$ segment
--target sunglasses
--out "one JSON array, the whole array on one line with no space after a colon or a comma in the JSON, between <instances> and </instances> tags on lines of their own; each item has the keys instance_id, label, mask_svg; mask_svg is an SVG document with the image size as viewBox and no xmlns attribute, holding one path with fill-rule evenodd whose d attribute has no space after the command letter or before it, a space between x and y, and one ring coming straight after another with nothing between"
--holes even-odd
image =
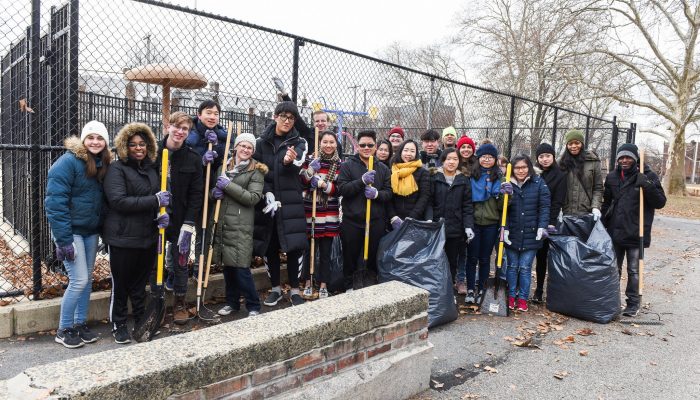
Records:
<instances>
[{"instance_id":1,"label":"sunglasses","mask_svg":"<svg viewBox=\"0 0 700 400\"><path fill-rule=\"evenodd\" d=\"M361 148L372 148L376 145L372 143L361 143L363 144L359 144L357 145Z\"/></svg>"}]
</instances>

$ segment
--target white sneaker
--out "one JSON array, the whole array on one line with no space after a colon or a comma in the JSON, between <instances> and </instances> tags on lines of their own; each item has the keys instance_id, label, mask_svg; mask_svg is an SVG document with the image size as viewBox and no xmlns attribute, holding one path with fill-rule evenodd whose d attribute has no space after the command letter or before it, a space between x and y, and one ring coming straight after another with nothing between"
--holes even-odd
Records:
<instances>
[{"instance_id":1,"label":"white sneaker","mask_svg":"<svg viewBox=\"0 0 700 400\"><path fill-rule=\"evenodd\" d=\"M248 313L248 317L253 317L258 315L261 313L258 311L251 311Z\"/></svg>"},{"instance_id":2,"label":"white sneaker","mask_svg":"<svg viewBox=\"0 0 700 400\"><path fill-rule=\"evenodd\" d=\"M234 311L232 307L228 305L227 305L223 307L218 311L218 315L225 316L229 315Z\"/></svg>"},{"instance_id":3,"label":"white sneaker","mask_svg":"<svg viewBox=\"0 0 700 400\"><path fill-rule=\"evenodd\" d=\"M327 288L320 288L319 291L319 299L327 298L329 295Z\"/></svg>"}]
</instances>

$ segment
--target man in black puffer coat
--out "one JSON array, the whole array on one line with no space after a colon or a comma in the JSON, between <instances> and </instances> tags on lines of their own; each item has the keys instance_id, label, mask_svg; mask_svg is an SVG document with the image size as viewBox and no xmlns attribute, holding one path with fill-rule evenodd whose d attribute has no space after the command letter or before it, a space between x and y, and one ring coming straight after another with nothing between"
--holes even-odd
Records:
<instances>
[{"instance_id":1,"label":"man in black puffer coat","mask_svg":"<svg viewBox=\"0 0 700 400\"><path fill-rule=\"evenodd\" d=\"M658 177L647 165L643 166L644 173L639 173L638 162L639 158L637 146L630 143L621 145L617 152L617 168L608 174L605 180L603 202L601 209L603 220L613 242L619 271L621 277L623 259L627 256L627 269L628 277L626 290L627 304L623 316L637 316L640 307L639 284L639 261L640 257L639 240L639 190L643 189L644 199L644 247L649 248L651 240L651 227L653 222L655 210L663 208L666 202L666 197Z\"/></svg>"},{"instance_id":2,"label":"man in black puffer coat","mask_svg":"<svg viewBox=\"0 0 700 400\"><path fill-rule=\"evenodd\" d=\"M303 204L302 189L299 173L307 153L307 143L294 127L295 121L301 117L295 103L286 101L278 104L274 113L274 123L267 127L261 136L257 139L253 158L269 167L269 171L265 176L263 192L264 200L257 204L254 231L254 254L266 256L271 279L272 290L263 303L267 306L275 306L282 296L280 285L280 267L279 250L287 253L287 265L288 281L291 288L290 300L294 306L305 303L299 293L298 275L304 252L308 245L306 230L306 218Z\"/></svg>"}]
</instances>

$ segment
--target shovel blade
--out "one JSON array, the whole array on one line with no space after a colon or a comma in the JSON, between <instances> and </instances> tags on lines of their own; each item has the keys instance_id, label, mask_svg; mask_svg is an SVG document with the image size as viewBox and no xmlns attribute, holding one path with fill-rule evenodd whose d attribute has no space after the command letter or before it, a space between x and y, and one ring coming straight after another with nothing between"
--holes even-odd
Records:
<instances>
[{"instance_id":1,"label":"shovel blade","mask_svg":"<svg viewBox=\"0 0 700 400\"><path fill-rule=\"evenodd\" d=\"M150 341L159 328L163 320L165 313L165 301L162 293L152 295L148 307L147 307L143 317L138 325L134 327L133 336L137 342L141 342Z\"/></svg>"},{"instance_id":2,"label":"shovel blade","mask_svg":"<svg viewBox=\"0 0 700 400\"><path fill-rule=\"evenodd\" d=\"M480 313L495 316L508 317L507 291L507 286L506 282L498 278L489 278L486 292L482 298L482 302L480 306Z\"/></svg>"}]
</instances>

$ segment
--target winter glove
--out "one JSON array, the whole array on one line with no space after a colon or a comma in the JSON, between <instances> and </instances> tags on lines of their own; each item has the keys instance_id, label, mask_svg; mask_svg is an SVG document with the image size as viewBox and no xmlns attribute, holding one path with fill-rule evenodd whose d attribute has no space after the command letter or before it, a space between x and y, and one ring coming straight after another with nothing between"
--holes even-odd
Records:
<instances>
[{"instance_id":1,"label":"winter glove","mask_svg":"<svg viewBox=\"0 0 700 400\"><path fill-rule=\"evenodd\" d=\"M547 230L544 228L538 228L536 236L536 239L537 241L548 238L549 235L548 234Z\"/></svg>"},{"instance_id":2,"label":"winter glove","mask_svg":"<svg viewBox=\"0 0 700 400\"><path fill-rule=\"evenodd\" d=\"M169 205L171 201L172 196L170 192L166 191L160 191L155 194L158 200L158 206L161 207L165 207Z\"/></svg>"},{"instance_id":3,"label":"winter glove","mask_svg":"<svg viewBox=\"0 0 700 400\"><path fill-rule=\"evenodd\" d=\"M216 200L220 200L224 198L224 192L223 190L218 188L219 187L215 187L212 191L212 197Z\"/></svg>"},{"instance_id":4,"label":"winter glove","mask_svg":"<svg viewBox=\"0 0 700 400\"><path fill-rule=\"evenodd\" d=\"M513 187L511 183L510 182L506 182L501 184L500 191L501 194L505 194L512 195L513 193Z\"/></svg>"},{"instance_id":5,"label":"winter glove","mask_svg":"<svg viewBox=\"0 0 700 400\"><path fill-rule=\"evenodd\" d=\"M314 172L318 172L320 170L321 166L320 159L316 158L309 163L308 167L314 171Z\"/></svg>"},{"instance_id":6,"label":"winter glove","mask_svg":"<svg viewBox=\"0 0 700 400\"><path fill-rule=\"evenodd\" d=\"M513 244L512 243L509 239L509 232L508 230L504 230L503 233L503 242L509 245Z\"/></svg>"},{"instance_id":7,"label":"winter glove","mask_svg":"<svg viewBox=\"0 0 700 400\"><path fill-rule=\"evenodd\" d=\"M366 185L370 185L374 183L376 171L372 170L367 172L362 175L362 182Z\"/></svg>"},{"instance_id":8,"label":"winter glove","mask_svg":"<svg viewBox=\"0 0 700 400\"><path fill-rule=\"evenodd\" d=\"M638 173L635 182L635 187L647 187L650 182L651 184L651 182L642 172Z\"/></svg>"},{"instance_id":9,"label":"winter glove","mask_svg":"<svg viewBox=\"0 0 700 400\"><path fill-rule=\"evenodd\" d=\"M378 190L375 188L370 186L366 186L364 192L366 198L372 200L372 199L376 199L378 196Z\"/></svg>"},{"instance_id":10,"label":"winter glove","mask_svg":"<svg viewBox=\"0 0 700 400\"><path fill-rule=\"evenodd\" d=\"M315 176L312 177L310 182L310 186L312 189L316 189L318 186L320 179L320 177L315 175Z\"/></svg>"},{"instance_id":11,"label":"winter glove","mask_svg":"<svg viewBox=\"0 0 700 400\"><path fill-rule=\"evenodd\" d=\"M548 235L552 235L557 233L556 227L552 225L550 225L547 227L547 231Z\"/></svg>"},{"instance_id":12,"label":"winter glove","mask_svg":"<svg viewBox=\"0 0 700 400\"><path fill-rule=\"evenodd\" d=\"M160 213L162 214L158 214L157 218L155 220L159 229L164 229L168 227L170 220L169 215L166 213Z\"/></svg>"},{"instance_id":13,"label":"winter glove","mask_svg":"<svg viewBox=\"0 0 700 400\"><path fill-rule=\"evenodd\" d=\"M601 212L599 209L595 208L593 208L591 213L592 213L595 222L599 220L601 216Z\"/></svg>"},{"instance_id":14,"label":"winter glove","mask_svg":"<svg viewBox=\"0 0 700 400\"><path fill-rule=\"evenodd\" d=\"M275 195L271 192L267 192L266 194L265 192L266 207L263 208L263 213L267 214L269 212L271 217L274 217L275 213L281 205L281 203L280 202L275 200Z\"/></svg>"},{"instance_id":15,"label":"winter glove","mask_svg":"<svg viewBox=\"0 0 700 400\"><path fill-rule=\"evenodd\" d=\"M195 231L194 224L189 221L182 225L177 243L179 251L179 257L178 261L180 266L185 266L189 257L192 236Z\"/></svg>"},{"instance_id":16,"label":"winter glove","mask_svg":"<svg viewBox=\"0 0 700 400\"><path fill-rule=\"evenodd\" d=\"M392 218L391 221L392 230L398 230L402 224L403 222L403 221L400 217L396 216Z\"/></svg>"},{"instance_id":17,"label":"winter glove","mask_svg":"<svg viewBox=\"0 0 700 400\"><path fill-rule=\"evenodd\" d=\"M218 138L216 133L212 130L207 130L205 133L205 138L207 142L213 144L211 145L216 145L218 142Z\"/></svg>"},{"instance_id":18,"label":"winter glove","mask_svg":"<svg viewBox=\"0 0 700 400\"><path fill-rule=\"evenodd\" d=\"M223 190L227 185L231 183L231 180L227 177L223 175L217 178L216 184L216 188Z\"/></svg>"},{"instance_id":19,"label":"winter glove","mask_svg":"<svg viewBox=\"0 0 700 400\"><path fill-rule=\"evenodd\" d=\"M475 235L474 231L470 228L466 228L465 231L465 232L467 239L467 243L470 243L473 239L475 236Z\"/></svg>"},{"instance_id":20,"label":"winter glove","mask_svg":"<svg viewBox=\"0 0 700 400\"><path fill-rule=\"evenodd\" d=\"M56 243L56 257L58 261L63 261L65 260L70 261L74 261L75 257L75 251L74 246L72 243L66 246L61 246Z\"/></svg>"},{"instance_id":21,"label":"winter glove","mask_svg":"<svg viewBox=\"0 0 700 400\"><path fill-rule=\"evenodd\" d=\"M205 166L212 163L218 156L217 152L212 150L207 150L202 157L202 162L204 166Z\"/></svg>"}]
</instances>

